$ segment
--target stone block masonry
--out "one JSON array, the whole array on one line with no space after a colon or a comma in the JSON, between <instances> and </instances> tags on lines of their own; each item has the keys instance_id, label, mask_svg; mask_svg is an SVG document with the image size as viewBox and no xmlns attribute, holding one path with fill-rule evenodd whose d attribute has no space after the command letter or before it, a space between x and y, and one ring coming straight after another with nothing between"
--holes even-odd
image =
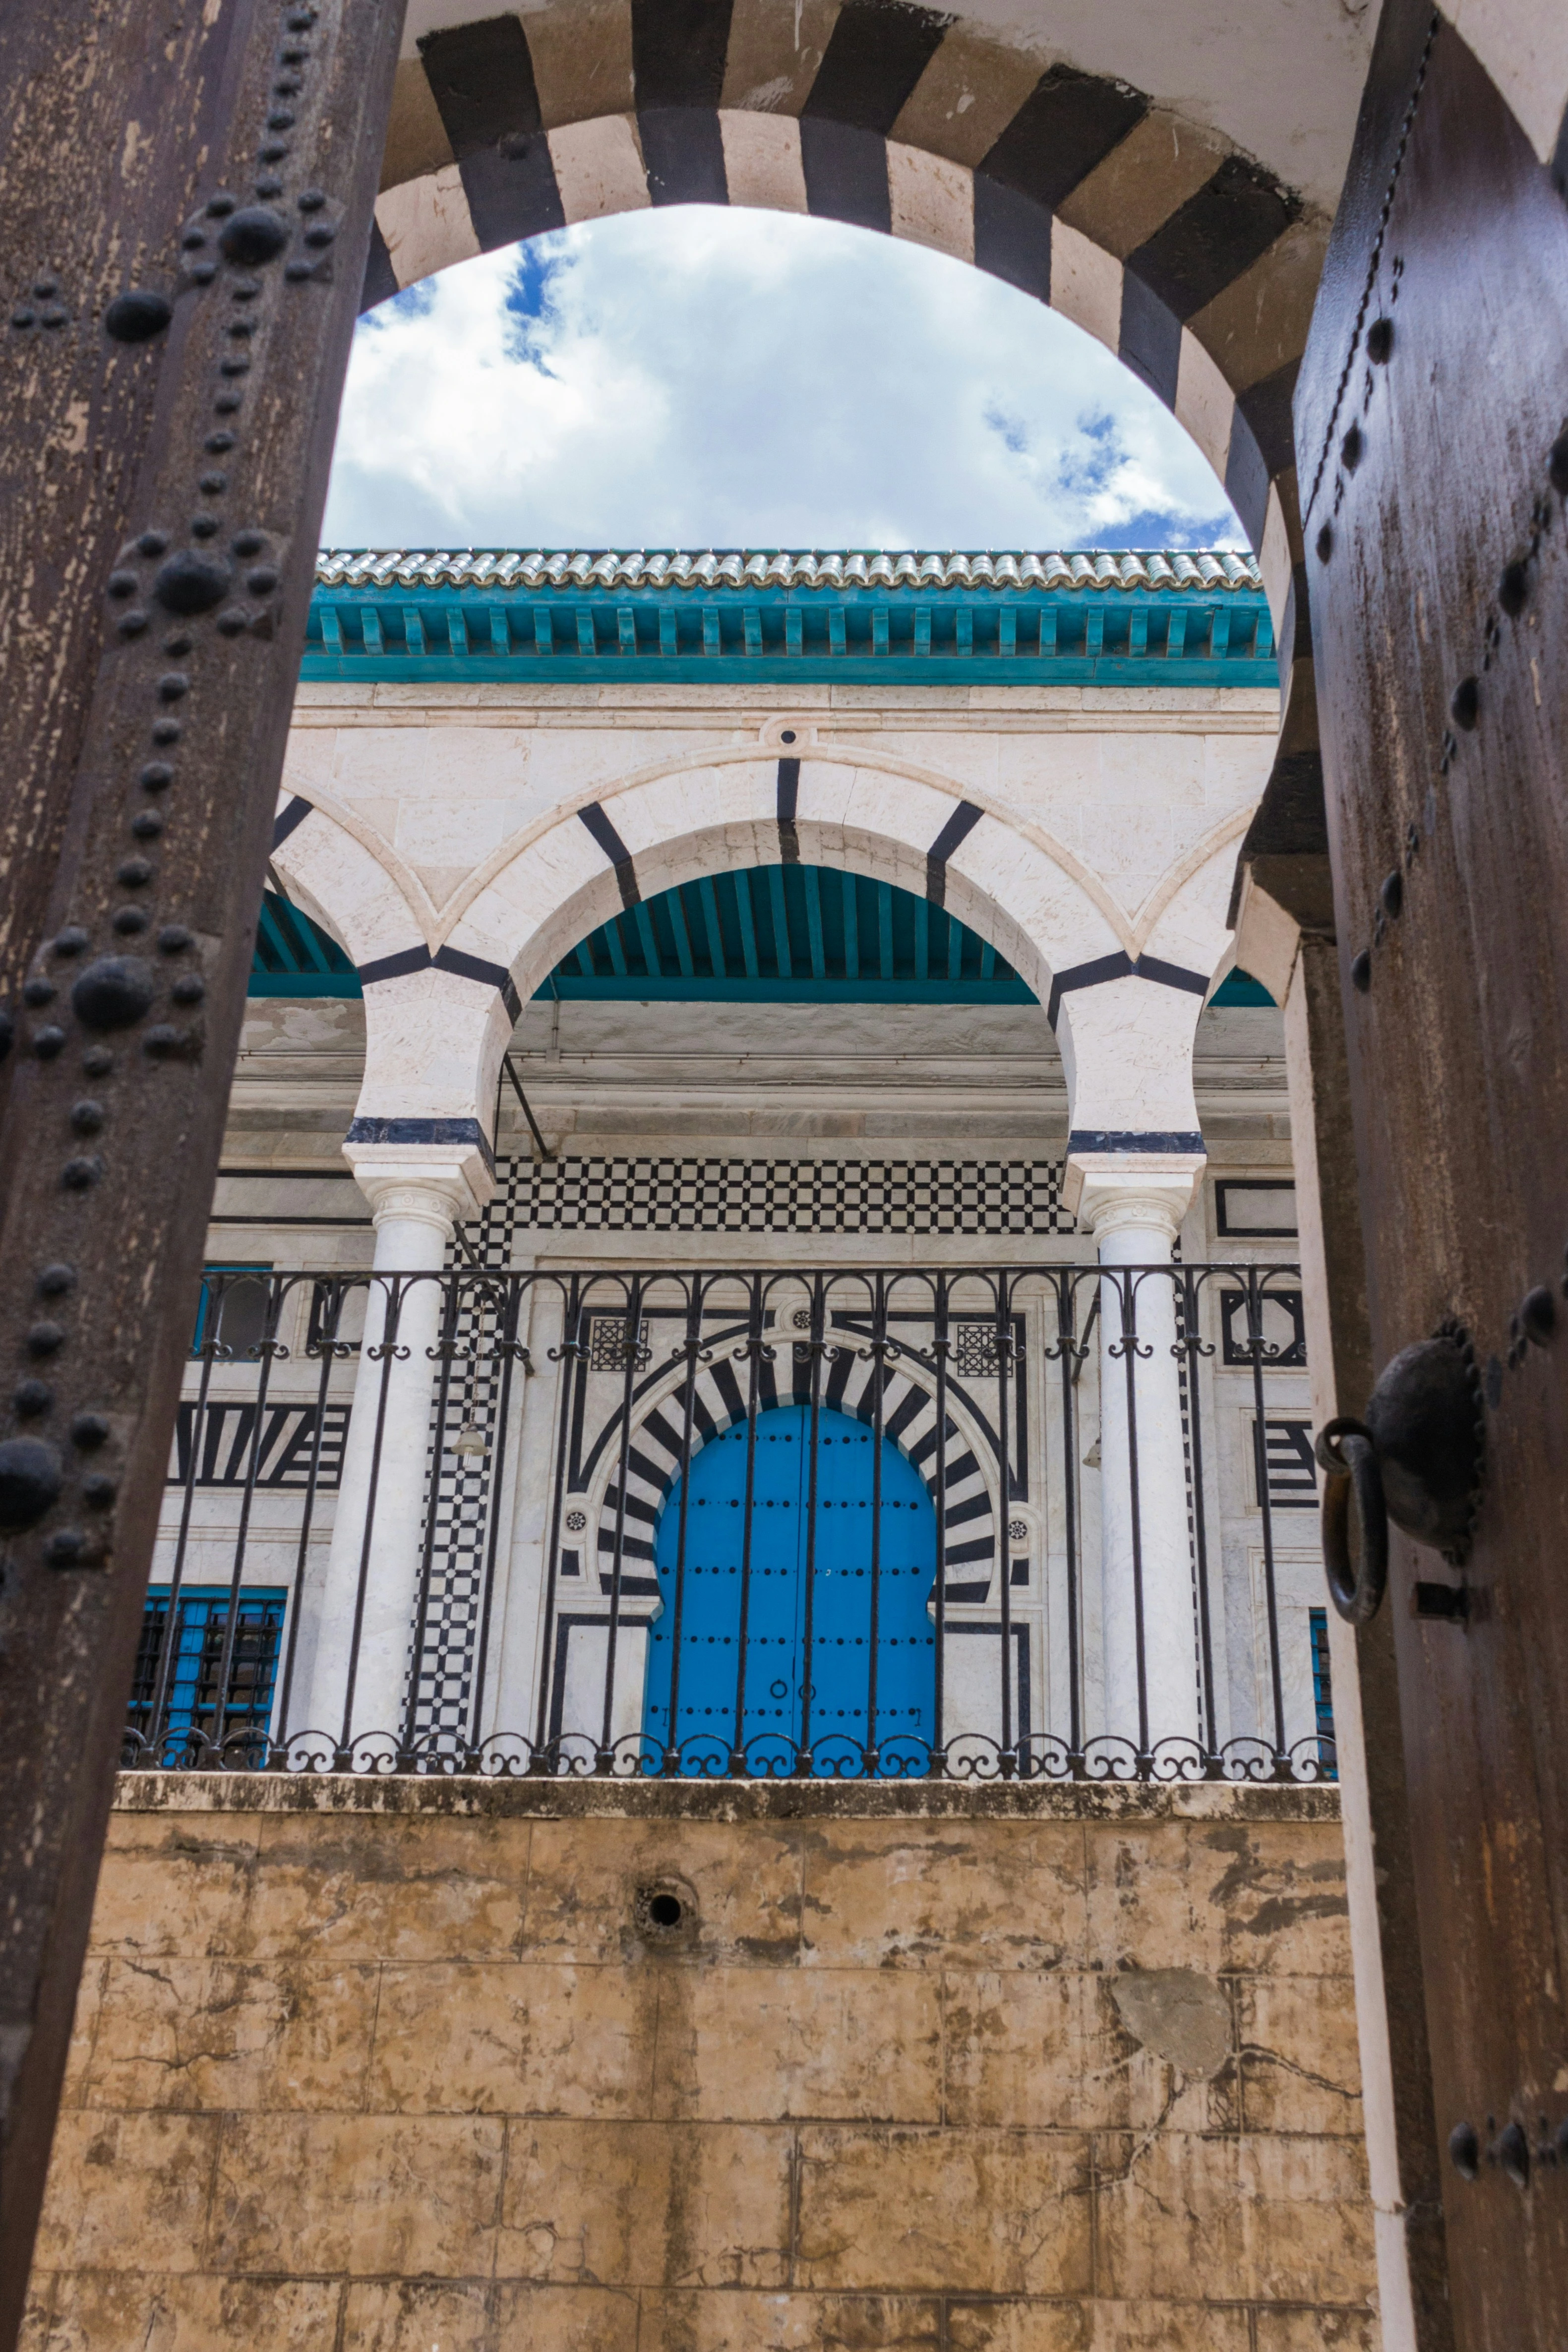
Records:
<instances>
[{"instance_id":1,"label":"stone block masonry","mask_svg":"<svg viewBox=\"0 0 1568 2352\"><path fill-rule=\"evenodd\" d=\"M39 2245L28 2352L1376 2352L1378 2338L1337 1795L1332 1789L343 1780L141 1775L123 1779L105 1863Z\"/></svg>"}]
</instances>

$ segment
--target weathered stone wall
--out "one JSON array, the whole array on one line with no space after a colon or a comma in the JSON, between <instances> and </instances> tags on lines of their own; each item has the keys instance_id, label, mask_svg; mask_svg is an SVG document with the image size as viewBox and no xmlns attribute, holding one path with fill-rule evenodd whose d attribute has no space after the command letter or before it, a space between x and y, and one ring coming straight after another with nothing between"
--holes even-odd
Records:
<instances>
[{"instance_id":1,"label":"weathered stone wall","mask_svg":"<svg viewBox=\"0 0 1568 2352\"><path fill-rule=\"evenodd\" d=\"M216 1780L137 1776L123 1782L101 1885L39 2252L31 2352L1376 2352L1371 2252L1337 1801L1331 1790L981 1790ZM678 1927L657 1925L661 1890L683 1906Z\"/></svg>"}]
</instances>

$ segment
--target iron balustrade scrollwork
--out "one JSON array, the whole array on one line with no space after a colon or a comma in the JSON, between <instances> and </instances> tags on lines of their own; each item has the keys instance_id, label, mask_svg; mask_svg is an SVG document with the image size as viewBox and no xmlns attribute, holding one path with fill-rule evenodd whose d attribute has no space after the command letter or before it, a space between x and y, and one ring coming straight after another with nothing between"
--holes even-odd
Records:
<instances>
[{"instance_id":1,"label":"iron balustrade scrollwork","mask_svg":"<svg viewBox=\"0 0 1568 2352\"><path fill-rule=\"evenodd\" d=\"M1268 1432L1281 1423L1270 1383L1303 1376L1297 1269L1266 1265L1043 1265L980 1268L450 1269L419 1274L211 1272L206 1279L123 1763L150 1769L700 1778L852 1777L1110 1780L1321 1780L1335 1770L1310 1610L1322 1580L1315 1553L1279 1549ZM221 1479L203 1433L226 1415ZM269 1475L283 1427L290 1431L289 1479Z\"/></svg>"}]
</instances>

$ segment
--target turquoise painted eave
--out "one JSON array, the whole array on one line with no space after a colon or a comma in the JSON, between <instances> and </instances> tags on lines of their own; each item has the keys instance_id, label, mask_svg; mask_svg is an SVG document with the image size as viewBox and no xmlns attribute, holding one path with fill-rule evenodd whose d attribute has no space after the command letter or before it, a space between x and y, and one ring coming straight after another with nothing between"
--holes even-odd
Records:
<instances>
[{"instance_id":1,"label":"turquoise painted eave","mask_svg":"<svg viewBox=\"0 0 1568 2352\"><path fill-rule=\"evenodd\" d=\"M1079 656L683 656L551 655L330 656L308 650L300 667L302 682L547 684L551 683L740 684L782 688L802 683L949 688L979 685L1014 688L1073 685L1152 688L1278 690L1279 676L1275 660L1187 658L1179 661L1112 656L1091 659Z\"/></svg>"},{"instance_id":2,"label":"turquoise painted eave","mask_svg":"<svg viewBox=\"0 0 1568 2352\"><path fill-rule=\"evenodd\" d=\"M327 583L318 584L310 606L301 676L312 682L529 683L738 684L787 690L795 683L887 686L1040 685L1277 689L1278 657L1267 599L1256 586L911 587L751 584L719 588L588 583L531 586L499 582Z\"/></svg>"}]
</instances>

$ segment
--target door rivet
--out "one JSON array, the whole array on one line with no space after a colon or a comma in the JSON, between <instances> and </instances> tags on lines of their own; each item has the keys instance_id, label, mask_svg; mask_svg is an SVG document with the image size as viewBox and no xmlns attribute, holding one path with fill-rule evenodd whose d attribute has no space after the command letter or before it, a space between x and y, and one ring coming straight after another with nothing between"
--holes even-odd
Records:
<instances>
[{"instance_id":1,"label":"door rivet","mask_svg":"<svg viewBox=\"0 0 1568 2352\"><path fill-rule=\"evenodd\" d=\"M1556 1306L1551 1292L1545 1286L1536 1286L1527 1294L1519 1311L1520 1321L1526 1337L1539 1345L1544 1345L1553 1333L1556 1320Z\"/></svg>"},{"instance_id":2,"label":"door rivet","mask_svg":"<svg viewBox=\"0 0 1568 2352\"><path fill-rule=\"evenodd\" d=\"M1505 2174L1522 2189L1529 2185L1531 2153L1527 2137L1522 2127L1516 2120L1507 2125L1499 2136L1495 2147L1496 2158Z\"/></svg>"},{"instance_id":3,"label":"door rivet","mask_svg":"<svg viewBox=\"0 0 1568 2352\"><path fill-rule=\"evenodd\" d=\"M167 611L184 616L193 616L212 609L228 595L232 575L230 567L219 558L184 551L171 558L161 569L154 582L154 594Z\"/></svg>"},{"instance_id":4,"label":"door rivet","mask_svg":"<svg viewBox=\"0 0 1568 2352\"><path fill-rule=\"evenodd\" d=\"M1479 2174L1480 2151L1479 2137L1474 2126L1466 2120L1455 2125L1449 2135L1447 2144L1450 2159L1457 2172L1466 2180L1475 2180Z\"/></svg>"},{"instance_id":5,"label":"door rivet","mask_svg":"<svg viewBox=\"0 0 1568 2352\"><path fill-rule=\"evenodd\" d=\"M1369 992L1372 982L1372 961L1370 951L1363 949L1352 960L1350 968L1350 975L1352 984L1360 993Z\"/></svg>"},{"instance_id":6,"label":"door rivet","mask_svg":"<svg viewBox=\"0 0 1568 2352\"><path fill-rule=\"evenodd\" d=\"M1397 919L1402 911L1404 884L1403 874L1397 868L1388 875L1381 887L1380 897L1383 910L1390 919Z\"/></svg>"},{"instance_id":7,"label":"door rivet","mask_svg":"<svg viewBox=\"0 0 1568 2352\"><path fill-rule=\"evenodd\" d=\"M90 1028L108 1031L132 1026L149 1012L157 990L152 969L144 961L132 957L110 957L98 960L79 978L72 990L72 1004L79 1019Z\"/></svg>"},{"instance_id":8,"label":"door rivet","mask_svg":"<svg viewBox=\"0 0 1568 2352\"><path fill-rule=\"evenodd\" d=\"M1390 358L1394 345L1394 331L1393 320L1385 316L1373 321L1368 330L1366 346L1368 357L1374 364L1385 364Z\"/></svg>"},{"instance_id":9,"label":"door rivet","mask_svg":"<svg viewBox=\"0 0 1568 2352\"><path fill-rule=\"evenodd\" d=\"M226 259L247 268L267 263L278 257L289 241L290 231L288 222L267 207L257 205L236 212L220 236L219 245Z\"/></svg>"},{"instance_id":10,"label":"door rivet","mask_svg":"<svg viewBox=\"0 0 1568 2352\"><path fill-rule=\"evenodd\" d=\"M132 345L149 341L167 329L173 315L172 305L163 295L150 289L132 289L112 299L104 315L105 331L113 339Z\"/></svg>"},{"instance_id":11,"label":"door rivet","mask_svg":"<svg viewBox=\"0 0 1568 2352\"><path fill-rule=\"evenodd\" d=\"M1461 680L1452 695L1450 706L1452 715L1457 724L1467 731L1473 730L1479 720L1480 702L1479 681L1473 675Z\"/></svg>"},{"instance_id":12,"label":"door rivet","mask_svg":"<svg viewBox=\"0 0 1568 2352\"><path fill-rule=\"evenodd\" d=\"M0 1528L8 1533L22 1533L37 1523L58 1498L63 1485L63 1465L56 1448L36 1439L16 1438L0 1444Z\"/></svg>"}]
</instances>

